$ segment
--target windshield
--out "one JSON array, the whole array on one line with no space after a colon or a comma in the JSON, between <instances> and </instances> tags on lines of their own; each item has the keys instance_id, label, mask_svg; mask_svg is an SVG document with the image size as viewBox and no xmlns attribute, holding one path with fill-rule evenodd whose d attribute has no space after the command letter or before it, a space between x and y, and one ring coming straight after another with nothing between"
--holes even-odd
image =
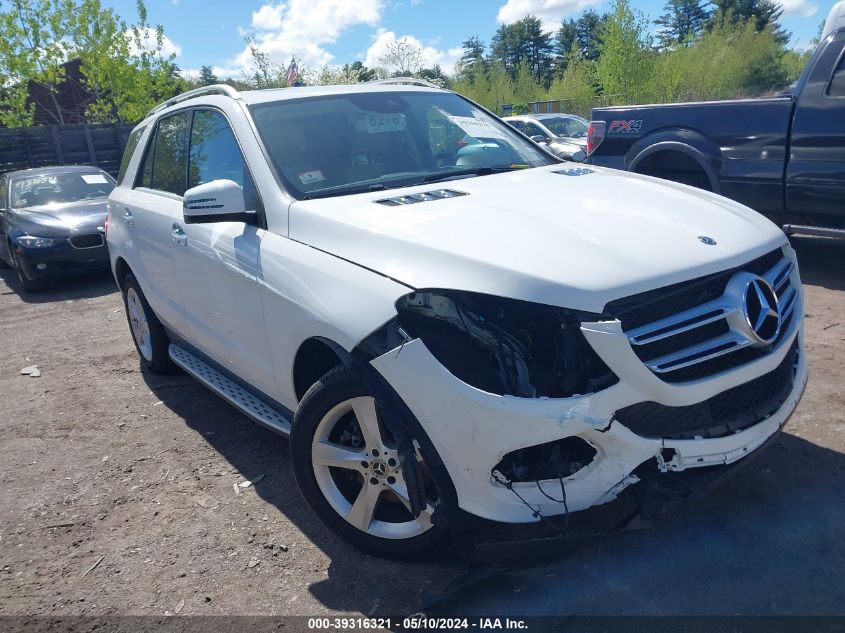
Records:
<instances>
[{"instance_id":1,"label":"windshield","mask_svg":"<svg viewBox=\"0 0 845 633\"><path fill-rule=\"evenodd\" d=\"M557 136L570 137L577 138L586 137L588 129L588 121L579 117L556 117L552 118L545 118L540 122Z\"/></svg>"},{"instance_id":2,"label":"windshield","mask_svg":"<svg viewBox=\"0 0 845 633\"><path fill-rule=\"evenodd\" d=\"M398 92L393 91L339 95L280 101L256 105L251 108L257 129L276 169L289 191L298 198L326 197L445 180L464 176L553 164L554 160L511 129L464 99L452 93Z\"/></svg>"},{"instance_id":3,"label":"windshield","mask_svg":"<svg viewBox=\"0 0 845 633\"><path fill-rule=\"evenodd\" d=\"M11 183L11 208L20 208L106 198L115 186L113 181L103 173L98 171L89 172L79 172L44 174L16 179Z\"/></svg>"}]
</instances>

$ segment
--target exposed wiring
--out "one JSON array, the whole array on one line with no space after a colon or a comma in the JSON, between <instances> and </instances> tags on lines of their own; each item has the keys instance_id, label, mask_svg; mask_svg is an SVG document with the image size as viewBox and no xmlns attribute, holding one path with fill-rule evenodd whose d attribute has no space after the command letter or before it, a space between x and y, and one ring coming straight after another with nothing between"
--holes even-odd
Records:
<instances>
[{"instance_id":1,"label":"exposed wiring","mask_svg":"<svg viewBox=\"0 0 845 633\"><path fill-rule=\"evenodd\" d=\"M511 481L506 478L497 469L491 473L496 481L505 487L515 495L532 513L532 517L540 520L556 533L562 536L567 536L569 524L569 513L566 499L565 488L561 477L560 482L563 495L562 501L553 498L544 492L537 481L537 486L544 495L550 499L558 503L563 503L566 514L566 522L563 529L559 528L543 515L538 507L536 508L524 499L514 488Z\"/></svg>"}]
</instances>

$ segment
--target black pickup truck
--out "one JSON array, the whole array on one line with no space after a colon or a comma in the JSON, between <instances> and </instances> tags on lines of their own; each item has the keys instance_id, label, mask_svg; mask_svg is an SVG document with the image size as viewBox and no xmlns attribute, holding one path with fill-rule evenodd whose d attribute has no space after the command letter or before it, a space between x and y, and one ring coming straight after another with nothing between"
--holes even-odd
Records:
<instances>
[{"instance_id":1,"label":"black pickup truck","mask_svg":"<svg viewBox=\"0 0 845 633\"><path fill-rule=\"evenodd\" d=\"M704 188L744 203L783 225L786 232L845 237L845 1L835 5L824 28L821 41L790 95L745 100L603 108L593 109L588 142L591 163L659 177Z\"/></svg>"}]
</instances>

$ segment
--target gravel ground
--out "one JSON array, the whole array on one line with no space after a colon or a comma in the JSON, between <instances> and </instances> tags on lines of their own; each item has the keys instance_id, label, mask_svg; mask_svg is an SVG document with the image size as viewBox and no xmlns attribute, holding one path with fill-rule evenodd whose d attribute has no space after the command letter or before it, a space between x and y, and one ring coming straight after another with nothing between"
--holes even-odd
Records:
<instances>
[{"instance_id":1,"label":"gravel ground","mask_svg":"<svg viewBox=\"0 0 845 633\"><path fill-rule=\"evenodd\" d=\"M162 377L141 373L114 282L107 275L66 283L42 294L23 296L11 272L0 270L0 421L3 433L0 478L0 613L30 615L179 614L405 614L417 611L421 591L439 589L466 568L453 556L422 563L390 562L362 555L328 533L299 497L288 463L286 441L255 425L181 372ZM806 288L806 336L811 375L805 398L781 438L737 477L699 503L682 507L670 523L612 540L549 566L503 575L457 595L449 608L466 613L561 614L845 614L845 547L840 533L845 522L845 364L845 251L841 245L796 239ZM19 370L35 364L42 374L37 378L21 375ZM245 489L236 485L263 476L260 482Z\"/></svg>"}]
</instances>

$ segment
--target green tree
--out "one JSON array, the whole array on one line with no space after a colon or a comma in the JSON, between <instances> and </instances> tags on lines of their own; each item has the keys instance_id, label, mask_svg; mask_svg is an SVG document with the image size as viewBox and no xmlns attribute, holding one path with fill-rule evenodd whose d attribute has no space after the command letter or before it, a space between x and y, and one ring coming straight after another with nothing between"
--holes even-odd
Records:
<instances>
[{"instance_id":1,"label":"green tree","mask_svg":"<svg viewBox=\"0 0 845 633\"><path fill-rule=\"evenodd\" d=\"M607 19L607 15L600 16L595 10L586 10L576 22L576 38L580 55L583 59L594 60L598 59L600 53L601 35L604 23Z\"/></svg>"},{"instance_id":2,"label":"green tree","mask_svg":"<svg viewBox=\"0 0 845 633\"><path fill-rule=\"evenodd\" d=\"M773 0L713 0L714 8L712 16L712 24L727 22L734 24L749 22L753 24L757 32L761 32L769 26L773 33L780 43L785 44L789 41L790 35L778 22L783 12L783 7Z\"/></svg>"},{"instance_id":3,"label":"green tree","mask_svg":"<svg viewBox=\"0 0 845 633\"><path fill-rule=\"evenodd\" d=\"M485 44L477 36L473 36L462 42L462 48L463 52L456 66L456 75L460 78L466 79L470 82L474 82L480 74L486 73L485 54Z\"/></svg>"},{"instance_id":4,"label":"green tree","mask_svg":"<svg viewBox=\"0 0 845 633\"><path fill-rule=\"evenodd\" d=\"M554 47L556 57L555 62L555 66L556 74L560 74L565 69L572 58L573 53L577 58L579 55L577 46L573 49L577 39L577 25L574 19L570 19L562 22L555 36Z\"/></svg>"},{"instance_id":5,"label":"green tree","mask_svg":"<svg viewBox=\"0 0 845 633\"><path fill-rule=\"evenodd\" d=\"M491 41L490 52L491 60L502 64L515 79L522 62L527 63L537 79L544 82L549 81L553 59L554 46L552 34L543 30L542 23L539 18L532 16L528 16L511 24L506 24L499 27Z\"/></svg>"},{"instance_id":6,"label":"green tree","mask_svg":"<svg viewBox=\"0 0 845 633\"><path fill-rule=\"evenodd\" d=\"M664 9L664 13L653 22L661 28L658 34L659 42L662 47L671 47L685 42L689 43L699 36L706 25L710 15L702 0L667 0Z\"/></svg>"},{"instance_id":7,"label":"green tree","mask_svg":"<svg viewBox=\"0 0 845 633\"><path fill-rule=\"evenodd\" d=\"M216 75L215 75L211 66L204 65L201 68L199 76L199 82L200 86L206 86L216 84L220 81Z\"/></svg>"},{"instance_id":8,"label":"green tree","mask_svg":"<svg viewBox=\"0 0 845 633\"><path fill-rule=\"evenodd\" d=\"M173 63L174 56L162 54L164 34L161 27L153 28L147 24L146 8L141 0L137 1L138 21L130 27L109 8L104 8L98 0L12 0L0 10L0 76L4 77L5 85L0 98L0 122L9 126L31 125L35 107L29 97L31 85L38 87L50 102L47 112L61 125L71 113L67 112L60 96L66 77L64 62L75 59L80 61L83 87L90 95L84 114L90 121L138 121L156 103L182 90L185 85Z\"/></svg>"},{"instance_id":9,"label":"green tree","mask_svg":"<svg viewBox=\"0 0 845 633\"><path fill-rule=\"evenodd\" d=\"M604 94L618 103L627 103L644 98L652 73L654 54L651 50L648 34L648 21L642 14L633 11L628 0L614 0L601 31L600 55L596 63L596 77Z\"/></svg>"}]
</instances>

